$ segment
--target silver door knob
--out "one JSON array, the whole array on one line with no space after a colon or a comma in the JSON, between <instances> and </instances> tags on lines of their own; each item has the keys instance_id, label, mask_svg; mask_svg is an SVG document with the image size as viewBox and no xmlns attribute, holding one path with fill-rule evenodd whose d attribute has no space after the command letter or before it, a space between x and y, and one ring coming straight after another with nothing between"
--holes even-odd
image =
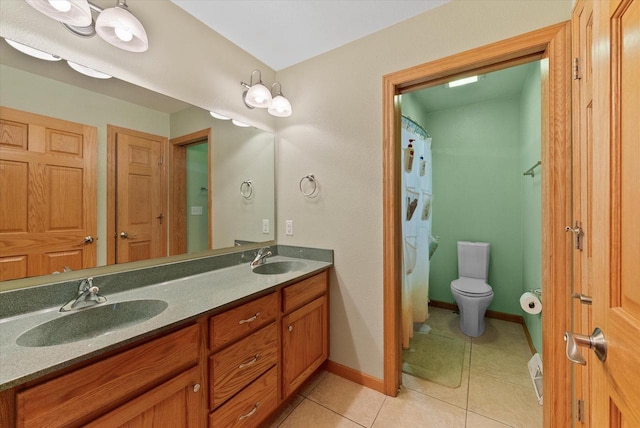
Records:
<instances>
[{"instance_id":1,"label":"silver door knob","mask_svg":"<svg viewBox=\"0 0 640 428\"><path fill-rule=\"evenodd\" d=\"M120 237L123 239L127 239L129 236L127 232L124 231L120 233Z\"/></svg>"},{"instance_id":2,"label":"silver door knob","mask_svg":"<svg viewBox=\"0 0 640 428\"><path fill-rule=\"evenodd\" d=\"M579 347L586 347L593 350L600 361L604 362L606 360L607 352L607 345L604 334L600 328L596 327L591 336L581 335L569 332L565 332L564 337L566 344L566 353L567 357L571 362L582 365L586 365L586 360L579 351Z\"/></svg>"},{"instance_id":3,"label":"silver door knob","mask_svg":"<svg viewBox=\"0 0 640 428\"><path fill-rule=\"evenodd\" d=\"M84 243L89 244L94 242L94 238L91 236L86 236L84 239Z\"/></svg>"}]
</instances>

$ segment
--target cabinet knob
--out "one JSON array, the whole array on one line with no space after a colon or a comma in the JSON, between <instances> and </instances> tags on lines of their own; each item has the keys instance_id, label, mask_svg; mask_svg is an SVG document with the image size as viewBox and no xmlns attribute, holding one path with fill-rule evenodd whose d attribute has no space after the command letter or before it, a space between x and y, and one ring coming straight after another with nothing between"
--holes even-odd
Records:
<instances>
[{"instance_id":1,"label":"cabinet knob","mask_svg":"<svg viewBox=\"0 0 640 428\"><path fill-rule=\"evenodd\" d=\"M293 331L293 325L289 325L288 328L288 330L289 332Z\"/></svg>"},{"instance_id":2,"label":"cabinet knob","mask_svg":"<svg viewBox=\"0 0 640 428\"><path fill-rule=\"evenodd\" d=\"M198 383L193 386L193 392L197 392L196 393L200 390L201 386L199 383Z\"/></svg>"}]
</instances>

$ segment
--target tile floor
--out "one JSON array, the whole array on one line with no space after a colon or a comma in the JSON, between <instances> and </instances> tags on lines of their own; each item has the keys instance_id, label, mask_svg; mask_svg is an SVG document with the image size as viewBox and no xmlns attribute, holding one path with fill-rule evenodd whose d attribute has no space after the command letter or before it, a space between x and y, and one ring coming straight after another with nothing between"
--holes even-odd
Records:
<instances>
[{"instance_id":1,"label":"tile floor","mask_svg":"<svg viewBox=\"0 0 640 428\"><path fill-rule=\"evenodd\" d=\"M389 397L330 373L322 372L303 390L296 397L271 426L280 428L387 427L489 428L510 427L542 428L542 407L538 405L527 367L531 354L522 325L488 318L486 332L480 338L470 338L460 333L458 315L449 310L430 307L430 318L427 323L443 332L460 337L465 341L465 356L461 387L453 389L408 375L403 374L403 387L396 398Z\"/></svg>"}]
</instances>

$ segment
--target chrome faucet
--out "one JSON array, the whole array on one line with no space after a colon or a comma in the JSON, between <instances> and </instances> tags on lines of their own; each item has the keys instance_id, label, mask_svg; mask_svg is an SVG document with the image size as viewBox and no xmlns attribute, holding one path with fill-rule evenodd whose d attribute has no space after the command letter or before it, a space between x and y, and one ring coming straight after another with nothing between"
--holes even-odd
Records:
<instances>
[{"instance_id":1,"label":"chrome faucet","mask_svg":"<svg viewBox=\"0 0 640 428\"><path fill-rule=\"evenodd\" d=\"M253 261L252 261L250 265L253 269L254 268L266 262L266 258L272 255L272 253L269 249L269 247L264 247L259 249Z\"/></svg>"},{"instance_id":2,"label":"chrome faucet","mask_svg":"<svg viewBox=\"0 0 640 428\"><path fill-rule=\"evenodd\" d=\"M99 304L104 303L108 300L105 297L98 294L99 288L93 285L93 278L89 277L81 281L78 288L78 295L65 304L64 306L60 308L60 312L65 312L73 310L80 309Z\"/></svg>"}]
</instances>

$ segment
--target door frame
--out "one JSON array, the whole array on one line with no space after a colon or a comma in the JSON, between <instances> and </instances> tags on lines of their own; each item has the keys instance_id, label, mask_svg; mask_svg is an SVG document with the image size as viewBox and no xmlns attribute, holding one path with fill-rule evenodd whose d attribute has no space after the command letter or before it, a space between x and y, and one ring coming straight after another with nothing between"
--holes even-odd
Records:
<instances>
[{"instance_id":1,"label":"door frame","mask_svg":"<svg viewBox=\"0 0 640 428\"><path fill-rule=\"evenodd\" d=\"M112 265L116 264L117 234L116 230L117 216L116 182L117 174L117 133L123 132L143 138L155 139L159 137L163 138L161 157L161 163L160 170L161 178L162 210L164 214L168 213L167 192L167 180L166 155L168 138L127 128L107 124L107 236L107 265ZM161 246L164 256L168 255L167 242L167 236L168 224L162 227Z\"/></svg>"},{"instance_id":2,"label":"door frame","mask_svg":"<svg viewBox=\"0 0 640 428\"><path fill-rule=\"evenodd\" d=\"M187 239L186 220L187 216L186 197L186 155L187 147L195 144L206 143L208 148L208 176L207 180L208 186L208 249L212 249L213 239L212 217L213 219L212 205L212 128L208 128L179 137L170 140L170 184L169 231L170 235L169 250L169 255L179 255L187 252Z\"/></svg>"},{"instance_id":3,"label":"door frame","mask_svg":"<svg viewBox=\"0 0 640 428\"><path fill-rule=\"evenodd\" d=\"M571 426L571 367L565 356L563 335L571 326L571 239L563 228L571 222L571 66L570 22L564 22L528 33L413 67L383 76L383 260L384 338L384 393L395 397L401 384L401 245L400 182L400 97L402 93L441 84L455 76L459 78L492 71L544 58L548 59L547 66L542 73L542 207L543 312L543 369L546 380L543 385L544 407L544 427Z\"/></svg>"}]
</instances>

